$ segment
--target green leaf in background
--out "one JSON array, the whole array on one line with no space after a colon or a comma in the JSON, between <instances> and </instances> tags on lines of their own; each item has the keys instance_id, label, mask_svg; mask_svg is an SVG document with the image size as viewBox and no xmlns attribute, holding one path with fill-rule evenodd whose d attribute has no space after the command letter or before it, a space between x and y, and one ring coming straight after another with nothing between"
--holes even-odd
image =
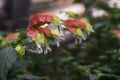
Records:
<instances>
[{"instance_id":1,"label":"green leaf in background","mask_svg":"<svg viewBox=\"0 0 120 80\"><path fill-rule=\"evenodd\" d=\"M4 39L3 38L0 34L0 40Z\"/></svg>"},{"instance_id":2,"label":"green leaf in background","mask_svg":"<svg viewBox=\"0 0 120 80\"><path fill-rule=\"evenodd\" d=\"M71 18L76 18L74 19L78 18L78 14L75 13L70 11L71 12L67 12L68 16Z\"/></svg>"},{"instance_id":3,"label":"green leaf in background","mask_svg":"<svg viewBox=\"0 0 120 80\"><path fill-rule=\"evenodd\" d=\"M89 75L90 80L98 80L100 78L96 75L92 74Z\"/></svg>"},{"instance_id":4,"label":"green leaf in background","mask_svg":"<svg viewBox=\"0 0 120 80\"><path fill-rule=\"evenodd\" d=\"M41 77L32 75L26 74L22 75L17 75L17 80L48 80L47 77Z\"/></svg>"},{"instance_id":5,"label":"green leaf in background","mask_svg":"<svg viewBox=\"0 0 120 80\"><path fill-rule=\"evenodd\" d=\"M17 55L17 54L16 50L12 47L7 47L3 49L0 51L0 80L6 80L6 77L9 70L12 64L16 61Z\"/></svg>"}]
</instances>

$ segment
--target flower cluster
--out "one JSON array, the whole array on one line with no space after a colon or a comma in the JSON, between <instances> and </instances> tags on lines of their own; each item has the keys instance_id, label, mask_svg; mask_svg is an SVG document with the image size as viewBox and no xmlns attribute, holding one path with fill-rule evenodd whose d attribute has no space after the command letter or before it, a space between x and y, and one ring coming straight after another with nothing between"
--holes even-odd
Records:
<instances>
[{"instance_id":1,"label":"flower cluster","mask_svg":"<svg viewBox=\"0 0 120 80\"><path fill-rule=\"evenodd\" d=\"M6 45L10 40L10 42L12 41L16 43L10 44L15 48L19 55L19 56L23 56L25 52L25 47L27 48L25 44L25 41L24 40L28 40L35 42L37 52L40 53L45 53L45 54L49 51L51 51L51 48L49 46L49 42L54 41L52 42L56 42L57 46L59 46L59 43L61 39L65 39L64 38L65 31L68 31L72 33L79 41L83 39L85 40L87 35L86 33L93 32L93 28L92 27L86 19L79 19L81 20L74 18L76 19L72 18L67 19L69 20L63 21L62 20L58 18L60 17L44 14L35 14L37 15L33 15L30 20L29 24L25 32L26 32L26 35L24 35L30 37L27 39L26 38L28 38L26 37L21 37L22 34L20 33L14 33L10 34L4 38L3 42L2 43ZM22 39L24 38L25 38L25 39Z\"/></svg>"},{"instance_id":2,"label":"flower cluster","mask_svg":"<svg viewBox=\"0 0 120 80\"><path fill-rule=\"evenodd\" d=\"M76 19L71 19L64 21L64 22L60 20L57 16L53 16L44 14L37 14L33 16L32 16L30 20L29 26L26 31L27 35L30 37L31 37L32 40L35 41L37 48L38 52L40 53L45 52L43 53L47 53L49 49L50 52L51 50L49 46L49 42L51 39L57 41L57 45L59 46L59 42L61 38L62 39L64 36L64 31L62 30L63 28L68 31L72 33L72 34L76 36L80 39L83 39L81 38L85 39L86 37L85 31L87 32L91 32L93 31L92 27L88 22L87 20L83 19L80 20Z\"/></svg>"}]
</instances>

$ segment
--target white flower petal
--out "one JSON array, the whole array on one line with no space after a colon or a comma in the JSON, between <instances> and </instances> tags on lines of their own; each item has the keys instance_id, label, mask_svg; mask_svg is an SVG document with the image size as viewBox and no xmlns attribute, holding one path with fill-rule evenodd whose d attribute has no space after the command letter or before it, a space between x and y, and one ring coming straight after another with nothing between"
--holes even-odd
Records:
<instances>
[{"instance_id":1,"label":"white flower petal","mask_svg":"<svg viewBox=\"0 0 120 80\"><path fill-rule=\"evenodd\" d=\"M47 47L44 47L44 54L47 54L48 52Z\"/></svg>"},{"instance_id":2,"label":"white flower petal","mask_svg":"<svg viewBox=\"0 0 120 80\"><path fill-rule=\"evenodd\" d=\"M37 50L39 54L43 52L43 50L39 48L37 48Z\"/></svg>"},{"instance_id":3,"label":"white flower petal","mask_svg":"<svg viewBox=\"0 0 120 80\"><path fill-rule=\"evenodd\" d=\"M60 45L59 41L56 42L58 48Z\"/></svg>"},{"instance_id":4,"label":"white flower petal","mask_svg":"<svg viewBox=\"0 0 120 80\"><path fill-rule=\"evenodd\" d=\"M80 44L82 41L82 39L81 38L78 39L79 41Z\"/></svg>"},{"instance_id":5,"label":"white flower petal","mask_svg":"<svg viewBox=\"0 0 120 80\"><path fill-rule=\"evenodd\" d=\"M47 50L52 51L50 47L48 45Z\"/></svg>"}]
</instances>

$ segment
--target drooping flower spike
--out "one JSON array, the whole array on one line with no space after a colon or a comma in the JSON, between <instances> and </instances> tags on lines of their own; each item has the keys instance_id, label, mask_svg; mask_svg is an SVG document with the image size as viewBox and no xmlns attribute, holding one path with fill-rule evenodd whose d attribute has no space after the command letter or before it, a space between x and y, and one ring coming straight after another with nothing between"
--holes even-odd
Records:
<instances>
[{"instance_id":1,"label":"drooping flower spike","mask_svg":"<svg viewBox=\"0 0 120 80\"><path fill-rule=\"evenodd\" d=\"M74 19L70 19L65 21L65 25L67 28L66 29L72 33L77 39L76 38L77 42L75 43L80 42L81 42L82 38L83 39L85 40L87 35L86 33L93 32L93 28L92 27L88 22L86 19L80 19L82 20Z\"/></svg>"},{"instance_id":2,"label":"drooping flower spike","mask_svg":"<svg viewBox=\"0 0 120 80\"><path fill-rule=\"evenodd\" d=\"M81 17L79 15L73 12L69 11L63 11L63 13L66 13L67 18L64 20L62 20L66 22L64 23L66 27L66 31L67 30L73 34L75 38L76 43L83 41L81 40L83 39L84 41L87 37L87 34L88 36L90 32L94 32L94 31L91 25L87 19L85 18L80 19L79 17Z\"/></svg>"},{"instance_id":3,"label":"drooping flower spike","mask_svg":"<svg viewBox=\"0 0 120 80\"><path fill-rule=\"evenodd\" d=\"M37 49L39 53L43 53L41 52L47 53L47 49L48 50L52 51L51 50L49 47L49 44L48 43L50 39L48 38L51 38L57 41L57 43L62 36L63 38L63 34L61 34L62 30L61 32L61 27L63 26L63 22L56 16L54 16L43 14L37 14L33 16L32 17L30 20L29 27L27 28L27 32L26 30L27 35L31 37L34 42L35 40L36 46L37 44ZM56 25L56 27L57 28L53 29L49 27L52 23L55 27Z\"/></svg>"}]
</instances>

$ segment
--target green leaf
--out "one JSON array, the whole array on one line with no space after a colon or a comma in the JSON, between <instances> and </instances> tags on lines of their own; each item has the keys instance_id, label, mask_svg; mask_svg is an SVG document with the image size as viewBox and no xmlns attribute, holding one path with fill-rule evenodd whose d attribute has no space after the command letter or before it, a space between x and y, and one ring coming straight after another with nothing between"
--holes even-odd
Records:
<instances>
[{"instance_id":1,"label":"green leaf","mask_svg":"<svg viewBox=\"0 0 120 80\"><path fill-rule=\"evenodd\" d=\"M98 80L99 78L97 75L93 74L89 74L89 76L90 80Z\"/></svg>"},{"instance_id":2,"label":"green leaf","mask_svg":"<svg viewBox=\"0 0 120 80\"><path fill-rule=\"evenodd\" d=\"M0 51L0 80L6 80L6 77L9 70L12 64L16 61L17 55L17 54L16 50L12 47L7 47L3 49Z\"/></svg>"},{"instance_id":3,"label":"green leaf","mask_svg":"<svg viewBox=\"0 0 120 80\"><path fill-rule=\"evenodd\" d=\"M71 12L67 12L68 16L71 18L75 18L75 19L79 17L78 14L75 13L70 11Z\"/></svg>"},{"instance_id":4,"label":"green leaf","mask_svg":"<svg viewBox=\"0 0 120 80\"><path fill-rule=\"evenodd\" d=\"M3 40L3 38L0 34L0 40Z\"/></svg>"}]
</instances>

